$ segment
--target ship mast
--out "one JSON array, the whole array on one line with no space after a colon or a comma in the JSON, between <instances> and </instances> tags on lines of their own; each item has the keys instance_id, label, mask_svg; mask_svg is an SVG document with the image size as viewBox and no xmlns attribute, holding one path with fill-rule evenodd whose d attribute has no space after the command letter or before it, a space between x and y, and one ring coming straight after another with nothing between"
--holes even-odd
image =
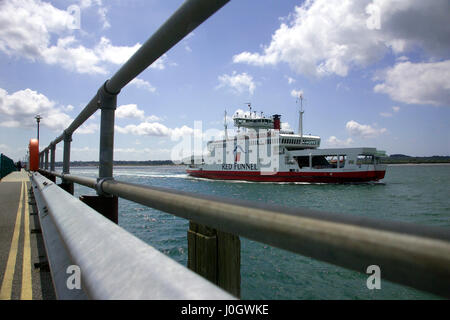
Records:
<instances>
[{"instance_id":1,"label":"ship mast","mask_svg":"<svg viewBox=\"0 0 450 320\"><path fill-rule=\"evenodd\" d=\"M225 109L224 116L224 126L225 136L225 140L228 140L227 125L227 113Z\"/></svg>"},{"instance_id":2,"label":"ship mast","mask_svg":"<svg viewBox=\"0 0 450 320\"><path fill-rule=\"evenodd\" d=\"M303 105L303 96L301 92L299 95L299 98L297 100L297 104L300 99L300 105L299 118L299 122L298 133L302 138L303 136L303 112L304 114Z\"/></svg>"}]
</instances>

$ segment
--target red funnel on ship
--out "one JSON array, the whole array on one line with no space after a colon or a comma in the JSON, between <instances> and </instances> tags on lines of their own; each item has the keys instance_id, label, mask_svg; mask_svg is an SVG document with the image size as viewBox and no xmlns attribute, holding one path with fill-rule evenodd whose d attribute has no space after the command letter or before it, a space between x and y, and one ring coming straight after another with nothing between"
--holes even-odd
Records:
<instances>
[{"instance_id":1,"label":"red funnel on ship","mask_svg":"<svg viewBox=\"0 0 450 320\"><path fill-rule=\"evenodd\" d=\"M274 127L272 127L276 130L280 130L281 128L281 123L280 119L281 115L275 114L274 116L273 114L273 119Z\"/></svg>"}]
</instances>

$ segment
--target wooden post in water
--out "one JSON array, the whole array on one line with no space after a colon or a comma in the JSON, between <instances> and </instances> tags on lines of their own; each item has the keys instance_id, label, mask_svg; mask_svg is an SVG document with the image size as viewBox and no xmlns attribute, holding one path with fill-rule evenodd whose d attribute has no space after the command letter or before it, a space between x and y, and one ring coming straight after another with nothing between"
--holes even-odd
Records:
<instances>
[{"instance_id":1,"label":"wooden post in water","mask_svg":"<svg viewBox=\"0 0 450 320\"><path fill-rule=\"evenodd\" d=\"M238 236L224 232L190 221L188 233L188 268L199 274L210 281L216 284L223 289L239 298L240 296L240 240Z\"/></svg>"}]
</instances>

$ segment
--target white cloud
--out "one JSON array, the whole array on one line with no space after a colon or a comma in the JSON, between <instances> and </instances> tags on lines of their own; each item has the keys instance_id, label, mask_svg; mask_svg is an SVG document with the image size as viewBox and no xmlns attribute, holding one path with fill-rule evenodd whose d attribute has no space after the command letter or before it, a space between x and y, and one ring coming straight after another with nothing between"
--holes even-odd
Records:
<instances>
[{"instance_id":1,"label":"white cloud","mask_svg":"<svg viewBox=\"0 0 450 320\"><path fill-rule=\"evenodd\" d=\"M377 84L374 88L374 92L388 94L392 100L409 104L429 104L439 106L450 106L450 60L440 62L420 63L404 62L398 63L393 67L388 69L382 77L383 83Z\"/></svg>"},{"instance_id":2,"label":"white cloud","mask_svg":"<svg viewBox=\"0 0 450 320\"><path fill-rule=\"evenodd\" d=\"M128 84L136 86L137 88L141 88L153 93L156 91L156 88L153 86L147 81L139 78L135 78Z\"/></svg>"},{"instance_id":3,"label":"white cloud","mask_svg":"<svg viewBox=\"0 0 450 320\"><path fill-rule=\"evenodd\" d=\"M97 9L97 13L99 17L100 22L102 23L102 27L103 29L107 29L111 26L106 16L108 9L104 7L101 0L80 0L79 3L79 7L82 9L86 9L90 8L94 5L98 7Z\"/></svg>"},{"instance_id":4,"label":"white cloud","mask_svg":"<svg viewBox=\"0 0 450 320\"><path fill-rule=\"evenodd\" d=\"M163 120L161 118L154 115L146 116L144 111L141 109L135 104L128 104L126 105L122 105L117 108L115 114L116 118L120 119L123 118L133 118L142 120L146 122L152 122L159 121Z\"/></svg>"},{"instance_id":5,"label":"white cloud","mask_svg":"<svg viewBox=\"0 0 450 320\"><path fill-rule=\"evenodd\" d=\"M349 91L350 91L350 87L344 83L342 82L338 82L336 86L336 90Z\"/></svg>"},{"instance_id":6,"label":"white cloud","mask_svg":"<svg viewBox=\"0 0 450 320\"><path fill-rule=\"evenodd\" d=\"M60 131L67 127L73 120L70 116L63 112L64 107L57 107L55 102L50 100L44 95L30 89L20 90L9 95L6 90L0 88L0 126L9 127L17 127L28 128L36 126L36 121L34 118L36 114L40 114L43 118L40 124L51 129Z\"/></svg>"},{"instance_id":7,"label":"white cloud","mask_svg":"<svg viewBox=\"0 0 450 320\"><path fill-rule=\"evenodd\" d=\"M398 106L393 106L392 109L393 112L383 112L379 113L381 115L379 116L386 117L393 117L393 114L394 113L398 113L400 111L400 107Z\"/></svg>"},{"instance_id":8,"label":"white cloud","mask_svg":"<svg viewBox=\"0 0 450 320\"><path fill-rule=\"evenodd\" d=\"M287 76L288 84L292 84L296 82L296 80L294 78L288 77Z\"/></svg>"},{"instance_id":9,"label":"white cloud","mask_svg":"<svg viewBox=\"0 0 450 320\"><path fill-rule=\"evenodd\" d=\"M144 135L159 136L168 136L168 128L158 123L150 123L144 122L137 125L133 124L122 127L116 125L115 128L116 131L122 134Z\"/></svg>"},{"instance_id":10,"label":"white cloud","mask_svg":"<svg viewBox=\"0 0 450 320\"><path fill-rule=\"evenodd\" d=\"M73 18L64 10L60 10L45 2L29 0L12 0L0 2L0 50L11 56L18 54L29 59L34 60L42 57L42 51L49 46L51 33L61 33L68 30L68 23Z\"/></svg>"},{"instance_id":11,"label":"white cloud","mask_svg":"<svg viewBox=\"0 0 450 320\"><path fill-rule=\"evenodd\" d=\"M72 105L64 106L57 106L56 102L51 100L42 94L30 89L20 90L9 95L5 89L0 88L0 126L11 128L36 128L36 122L35 117L38 113L42 118L40 123L41 127L45 127L60 133L69 126L74 119L64 112L74 109ZM86 123L76 130L75 134L90 134L99 131L99 125L95 123Z\"/></svg>"},{"instance_id":12,"label":"white cloud","mask_svg":"<svg viewBox=\"0 0 450 320\"><path fill-rule=\"evenodd\" d=\"M126 105L122 105L116 108L115 116L118 118L134 118L143 119L145 118L145 114L143 110L139 109L136 104L130 104Z\"/></svg>"},{"instance_id":13,"label":"white cloud","mask_svg":"<svg viewBox=\"0 0 450 320\"><path fill-rule=\"evenodd\" d=\"M137 125L132 124L122 127L116 125L115 128L119 133L126 134L131 134L141 136L150 136L165 137L169 137L173 140L177 140L184 136L190 136L194 131L193 129L186 126L185 125L180 128L169 128L162 124L157 122L149 122L145 121Z\"/></svg>"},{"instance_id":14,"label":"white cloud","mask_svg":"<svg viewBox=\"0 0 450 320\"><path fill-rule=\"evenodd\" d=\"M396 60L396 61L405 62L403 61L407 61L410 59L406 56L399 56L401 57L397 57Z\"/></svg>"},{"instance_id":15,"label":"white cloud","mask_svg":"<svg viewBox=\"0 0 450 320\"><path fill-rule=\"evenodd\" d=\"M289 131L293 131L293 130L288 122L281 122L281 129L284 130Z\"/></svg>"},{"instance_id":16,"label":"white cloud","mask_svg":"<svg viewBox=\"0 0 450 320\"><path fill-rule=\"evenodd\" d=\"M385 128L378 129L373 127L369 125L360 124L357 122L353 120L352 120L348 122L347 121L346 128L350 135L361 137L364 138L370 138L375 137L387 132L387 129Z\"/></svg>"},{"instance_id":17,"label":"white cloud","mask_svg":"<svg viewBox=\"0 0 450 320\"><path fill-rule=\"evenodd\" d=\"M331 136L326 140L326 144L329 146L334 147L346 147L350 146L353 142L354 141L350 138L345 139L347 140L341 140L339 139L335 136Z\"/></svg>"},{"instance_id":18,"label":"white cloud","mask_svg":"<svg viewBox=\"0 0 450 320\"><path fill-rule=\"evenodd\" d=\"M74 106L69 104L69 105L63 107L61 108L65 111L72 111L74 108Z\"/></svg>"},{"instance_id":19,"label":"white cloud","mask_svg":"<svg viewBox=\"0 0 450 320\"><path fill-rule=\"evenodd\" d=\"M226 74L218 77L219 84L215 89L226 87L231 88L234 93L241 94L247 92L252 96L256 88L256 84L255 83L252 76L244 72L239 74L234 70L231 76Z\"/></svg>"},{"instance_id":20,"label":"white cloud","mask_svg":"<svg viewBox=\"0 0 450 320\"><path fill-rule=\"evenodd\" d=\"M141 46L140 42L131 47L127 46L116 46L112 45L110 40L105 37L101 37L99 44L95 47L94 51L101 61L109 62L115 64L124 64Z\"/></svg>"},{"instance_id":21,"label":"white cloud","mask_svg":"<svg viewBox=\"0 0 450 320\"><path fill-rule=\"evenodd\" d=\"M165 67L167 63L167 54L163 54L163 55L150 65L149 68L161 70L165 69ZM175 67L177 64L173 62L171 63L168 64Z\"/></svg>"},{"instance_id":22,"label":"white cloud","mask_svg":"<svg viewBox=\"0 0 450 320\"><path fill-rule=\"evenodd\" d=\"M102 25L103 29L107 29L111 27L111 25L108 20L106 16L107 12L108 11L106 7L99 7L97 11L100 18L100 20L102 23Z\"/></svg>"},{"instance_id":23,"label":"white cloud","mask_svg":"<svg viewBox=\"0 0 450 320\"><path fill-rule=\"evenodd\" d=\"M79 3L79 7L80 5L81 9L85 9L90 7L94 5L94 4L100 6L102 5L102 1L100 0L80 0Z\"/></svg>"},{"instance_id":24,"label":"white cloud","mask_svg":"<svg viewBox=\"0 0 450 320\"><path fill-rule=\"evenodd\" d=\"M291 92L291 96L297 98L299 98L300 95L304 96L303 95L303 91L301 90L297 90L293 89Z\"/></svg>"},{"instance_id":25,"label":"white cloud","mask_svg":"<svg viewBox=\"0 0 450 320\"><path fill-rule=\"evenodd\" d=\"M87 124L84 124L79 127L75 132L75 134L92 134L99 131L100 127L99 124L95 123L91 123Z\"/></svg>"},{"instance_id":26,"label":"white cloud","mask_svg":"<svg viewBox=\"0 0 450 320\"><path fill-rule=\"evenodd\" d=\"M57 44L54 46L43 48L39 53L39 59L48 64L55 65L59 65L65 69L78 73L97 74L104 74L107 72L105 66L101 65L100 64L102 60L96 52L81 45L75 46L74 44L77 42L73 36L58 39Z\"/></svg>"},{"instance_id":27,"label":"white cloud","mask_svg":"<svg viewBox=\"0 0 450 320\"><path fill-rule=\"evenodd\" d=\"M423 1L419 0L402 1L394 0L352 0L340 1L318 0L306 0L303 5L295 7L294 11L287 19L283 19L279 29L273 33L270 44L265 46L262 53L243 52L232 57L234 63L245 63L258 66L273 65L280 63L286 63L297 73L315 76L335 75L346 76L351 68L364 67L380 59L390 51L400 54L418 47L422 48L428 53L438 57L447 54L450 49L450 28L448 28L448 13L449 9L448 0ZM366 11L368 7L380 9L380 29L368 28L366 23L371 17Z\"/></svg>"},{"instance_id":28,"label":"white cloud","mask_svg":"<svg viewBox=\"0 0 450 320\"><path fill-rule=\"evenodd\" d=\"M394 113L398 113L400 111L400 107L398 106L393 106L392 108L392 112L380 112L379 115L383 117L393 117Z\"/></svg>"},{"instance_id":29,"label":"white cloud","mask_svg":"<svg viewBox=\"0 0 450 320\"><path fill-rule=\"evenodd\" d=\"M105 74L109 63L116 64L122 64L141 46L140 42L131 46L113 46L108 38L102 37L97 45L92 48L88 48L81 44L74 36L70 24L73 18L66 10L60 10L49 3L38 0L9 0L11 1L0 1L0 50L10 56L21 57L34 61L41 61L53 65L58 65L70 71L81 73L96 74ZM101 1L94 1L99 7L99 14L104 18L107 10L101 6ZM154 63L153 68L164 69L164 58ZM93 1L80 1L81 8L86 8L92 5ZM56 44L51 45L51 36L56 36ZM103 21L104 27L108 25L106 17Z\"/></svg>"}]
</instances>

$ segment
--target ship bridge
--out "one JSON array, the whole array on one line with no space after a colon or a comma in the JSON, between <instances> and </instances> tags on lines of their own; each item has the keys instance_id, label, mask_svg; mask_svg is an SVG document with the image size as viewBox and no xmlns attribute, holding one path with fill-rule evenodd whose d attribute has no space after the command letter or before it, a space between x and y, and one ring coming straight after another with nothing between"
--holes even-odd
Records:
<instances>
[{"instance_id":1,"label":"ship bridge","mask_svg":"<svg viewBox=\"0 0 450 320\"><path fill-rule=\"evenodd\" d=\"M254 118L243 116L245 117L237 117L233 118L234 122L234 125L239 128L241 127L255 129L273 129L274 127L274 120L270 118L263 117L259 118Z\"/></svg>"}]
</instances>

